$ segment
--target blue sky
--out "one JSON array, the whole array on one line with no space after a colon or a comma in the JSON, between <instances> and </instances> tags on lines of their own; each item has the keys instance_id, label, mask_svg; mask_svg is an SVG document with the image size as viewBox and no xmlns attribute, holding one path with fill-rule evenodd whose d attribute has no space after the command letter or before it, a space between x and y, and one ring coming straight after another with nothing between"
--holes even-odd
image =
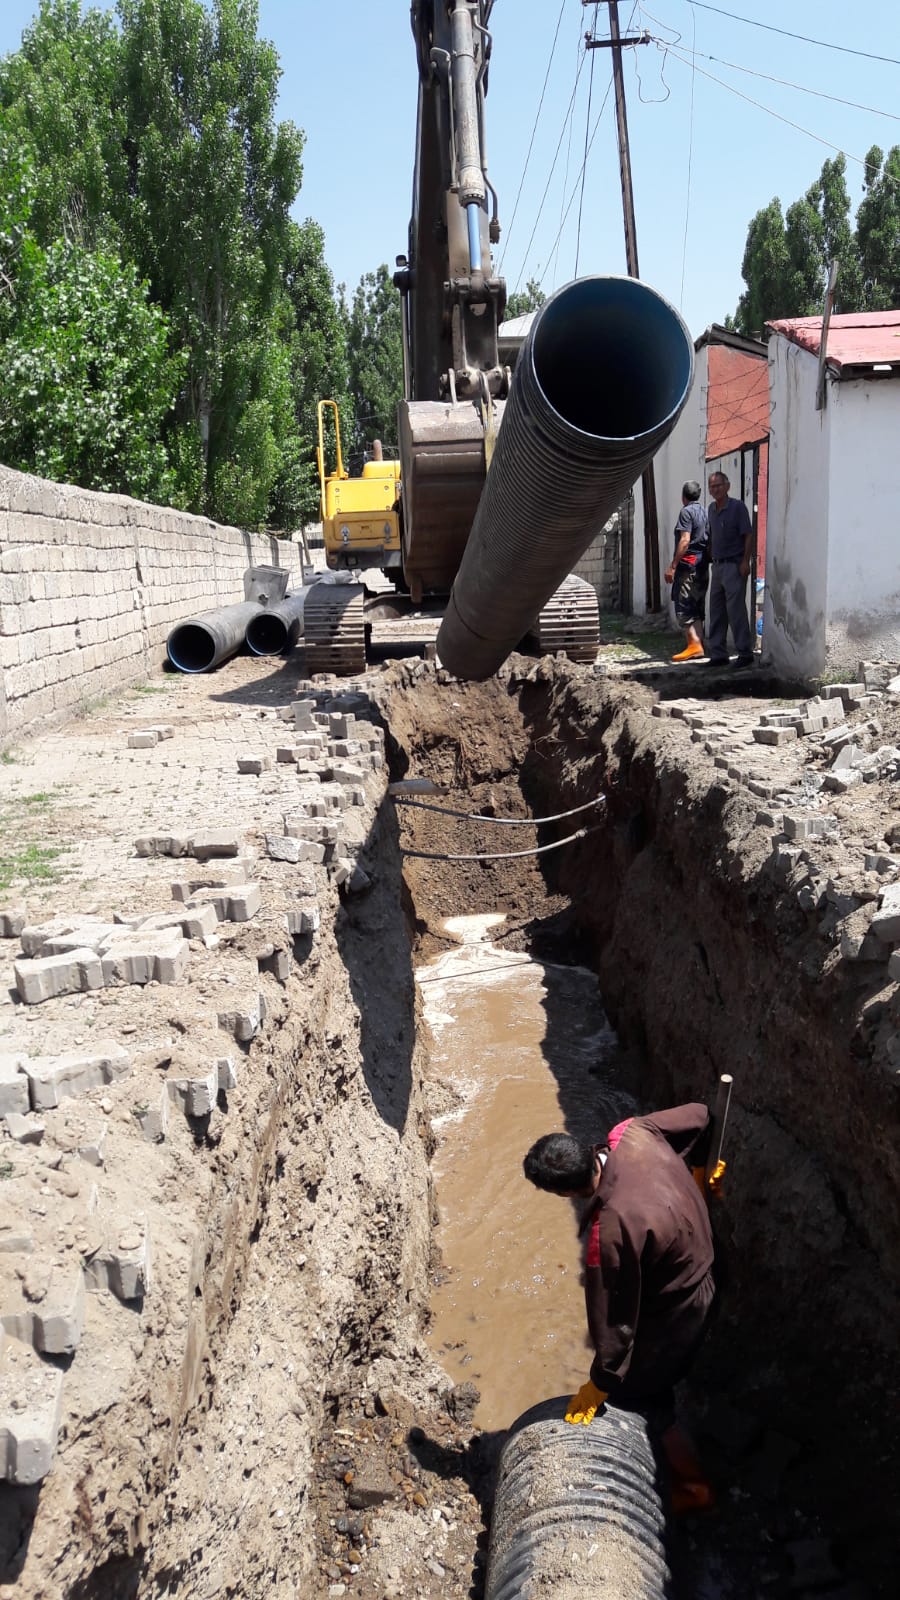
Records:
<instances>
[{"instance_id":1,"label":"blue sky","mask_svg":"<svg viewBox=\"0 0 900 1600\"><path fill-rule=\"evenodd\" d=\"M834 150L739 98L737 91L855 156L900 142L900 67L788 39L680 0L649 0L649 8L637 4L629 31L644 29L673 45L667 52L653 43L627 53L625 66L641 275L681 307L694 334L733 310L741 290L740 265L749 219L776 194L787 204L805 191ZM590 127L601 109L610 79L609 52L596 50L584 60L569 117L582 37L596 10L576 0L496 0L492 21L494 45L487 109L489 159L504 228L499 252L510 291L533 275L549 290L579 272L624 272L624 251L612 95L607 100L587 162L582 199L580 182L590 98ZM361 274L405 249L414 151L416 68L406 0L260 0L260 31L277 45L283 71L278 115L293 119L308 135L298 216L315 216L325 228L327 255L336 279L354 285ZM869 0L861 19L836 0L720 0L721 8L787 30L900 60L900 6L896 0ZM0 22L0 55L14 49L36 8L31 0L4 0ZM873 108L866 112L775 84L751 71ZM861 197L859 165L850 161L847 174L854 203ZM525 161L549 64L546 89L528 166ZM619 0L623 33L632 15L632 0ZM607 6L598 5L596 32L606 34ZM571 195L576 196L560 232L561 217Z\"/></svg>"}]
</instances>

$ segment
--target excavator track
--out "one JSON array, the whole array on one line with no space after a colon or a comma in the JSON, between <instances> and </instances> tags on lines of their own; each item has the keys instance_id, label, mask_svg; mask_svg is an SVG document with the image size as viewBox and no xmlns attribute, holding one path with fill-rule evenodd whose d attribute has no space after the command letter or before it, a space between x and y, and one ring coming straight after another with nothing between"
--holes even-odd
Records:
<instances>
[{"instance_id":1,"label":"excavator track","mask_svg":"<svg viewBox=\"0 0 900 1600\"><path fill-rule=\"evenodd\" d=\"M568 658L578 662L594 662L600 645L599 610L596 592L591 584L574 575L569 575L542 609L530 634L537 644L542 654L564 653Z\"/></svg>"},{"instance_id":2,"label":"excavator track","mask_svg":"<svg viewBox=\"0 0 900 1600\"><path fill-rule=\"evenodd\" d=\"M317 583L309 589L304 606L304 646L307 674L328 673L340 676L351 676L364 672L366 664L366 634L364 608L365 591L363 585L349 585Z\"/></svg>"}]
</instances>

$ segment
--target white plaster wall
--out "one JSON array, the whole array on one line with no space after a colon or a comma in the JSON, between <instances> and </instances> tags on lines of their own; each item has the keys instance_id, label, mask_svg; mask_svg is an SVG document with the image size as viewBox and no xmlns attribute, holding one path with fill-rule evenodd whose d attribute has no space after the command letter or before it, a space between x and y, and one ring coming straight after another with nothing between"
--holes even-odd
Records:
<instances>
[{"instance_id":1,"label":"white plaster wall","mask_svg":"<svg viewBox=\"0 0 900 1600\"><path fill-rule=\"evenodd\" d=\"M900 661L900 498L897 481L900 440L900 381L872 379L829 384L827 404L831 420L826 641L827 670L848 668L855 677L859 661L873 659Z\"/></svg>"},{"instance_id":2,"label":"white plaster wall","mask_svg":"<svg viewBox=\"0 0 900 1600\"><path fill-rule=\"evenodd\" d=\"M787 676L812 677L824 672L826 664L826 623L828 587L829 471L830 429L835 410L830 403L821 413L815 410L817 358L775 333L768 348L771 419L768 514L763 637L763 660Z\"/></svg>"},{"instance_id":3,"label":"white plaster wall","mask_svg":"<svg viewBox=\"0 0 900 1600\"><path fill-rule=\"evenodd\" d=\"M695 357L695 373L692 389L675 428L654 459L659 530L660 576L661 592L665 602L667 589L662 576L672 556L674 524L681 507L681 490L684 482L694 478L699 480L705 493L704 471L708 380L708 346L703 346ZM634 577L633 608L635 614L646 612L648 600L645 579L643 498L639 479L634 488L633 566Z\"/></svg>"}]
</instances>

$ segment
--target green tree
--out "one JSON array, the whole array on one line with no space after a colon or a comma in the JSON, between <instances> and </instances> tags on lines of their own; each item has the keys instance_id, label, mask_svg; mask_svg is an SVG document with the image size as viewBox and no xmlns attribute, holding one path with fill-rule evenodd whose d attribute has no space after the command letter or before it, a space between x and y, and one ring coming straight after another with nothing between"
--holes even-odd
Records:
<instances>
[{"instance_id":1,"label":"green tree","mask_svg":"<svg viewBox=\"0 0 900 1600\"><path fill-rule=\"evenodd\" d=\"M900 147L894 146L885 158L880 148L873 145L866 158L864 196L858 207L856 237L859 254L864 306L870 310L890 309L900 307Z\"/></svg>"},{"instance_id":2,"label":"green tree","mask_svg":"<svg viewBox=\"0 0 900 1600\"><path fill-rule=\"evenodd\" d=\"M397 411L403 388L402 357L402 319L400 295L394 286L389 268L383 263L376 271L365 274L356 288L350 308L344 307L347 335L348 374L352 409L352 449L359 454L375 436L394 449L398 445Z\"/></svg>"},{"instance_id":3,"label":"green tree","mask_svg":"<svg viewBox=\"0 0 900 1600\"><path fill-rule=\"evenodd\" d=\"M337 301L332 274L325 260L323 231L316 222L309 220L291 230L286 269L286 289L293 312L293 327L290 338L291 385L301 448L299 522L310 522L318 516L319 488L315 456L318 400L327 398L337 400L346 429L352 428L349 393L346 326Z\"/></svg>"},{"instance_id":4,"label":"green tree","mask_svg":"<svg viewBox=\"0 0 900 1600\"><path fill-rule=\"evenodd\" d=\"M107 237L113 225L113 194L125 181L124 119L118 89L121 41L112 16L94 8L82 15L78 0L41 0L38 18L24 31L20 50L0 60L0 105L9 134L34 152L34 179L30 227L39 244L48 245L61 234L88 244Z\"/></svg>"},{"instance_id":5,"label":"green tree","mask_svg":"<svg viewBox=\"0 0 900 1600\"><path fill-rule=\"evenodd\" d=\"M167 503L174 497L175 484L161 437L161 426L177 396L185 362L169 354L169 329L163 312L148 303L146 290L131 267L123 267L117 259L60 238L45 252L32 243L27 272L18 273L14 318L6 328L0 379L0 456L6 464L49 478Z\"/></svg>"},{"instance_id":6,"label":"green tree","mask_svg":"<svg viewBox=\"0 0 900 1600\"><path fill-rule=\"evenodd\" d=\"M290 123L275 123L274 108L280 72L274 47L257 37L257 0L213 0L210 11L198 0L118 0L122 31L122 90L129 164L127 193L121 199L121 219L126 245L191 358L179 418L194 424L200 441L191 468L200 477L197 508L251 526L266 519L270 502L296 503L297 494L286 486L294 473L300 447L290 408L284 405L282 359L273 362L274 345L288 336L284 318L284 267L290 235L289 209L300 187L303 137Z\"/></svg>"},{"instance_id":7,"label":"green tree","mask_svg":"<svg viewBox=\"0 0 900 1600\"><path fill-rule=\"evenodd\" d=\"M528 280L524 289L509 296L504 314L505 319L509 320L539 309L545 302L546 296L539 282L533 278Z\"/></svg>"}]
</instances>

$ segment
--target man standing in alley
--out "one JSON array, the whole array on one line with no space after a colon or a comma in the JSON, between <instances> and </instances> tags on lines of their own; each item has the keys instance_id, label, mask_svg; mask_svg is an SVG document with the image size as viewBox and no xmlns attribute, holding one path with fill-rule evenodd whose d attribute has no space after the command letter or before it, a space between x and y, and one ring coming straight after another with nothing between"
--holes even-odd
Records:
<instances>
[{"instance_id":1,"label":"man standing in alley","mask_svg":"<svg viewBox=\"0 0 900 1600\"><path fill-rule=\"evenodd\" d=\"M753 666L752 640L746 600L746 587L751 568L753 533L750 516L745 503L729 496L730 482L724 473L716 471L709 477L709 488L712 499L708 512L711 573L707 643L709 666L728 665L727 633L730 626L737 654L734 667L740 669Z\"/></svg>"},{"instance_id":2,"label":"man standing in alley","mask_svg":"<svg viewBox=\"0 0 900 1600\"><path fill-rule=\"evenodd\" d=\"M705 610L708 581L708 525L706 512L700 503L701 487L699 482L692 480L684 483L682 490L682 506L675 525L675 546L672 560L665 574L665 581L672 585L672 599L677 621L686 632L686 648L672 657L673 662L682 662L700 658L705 654L702 636L705 625Z\"/></svg>"},{"instance_id":3,"label":"man standing in alley","mask_svg":"<svg viewBox=\"0 0 900 1600\"><path fill-rule=\"evenodd\" d=\"M566 1133L547 1134L533 1145L524 1159L524 1174L539 1190L586 1201L579 1229L585 1241L585 1293L589 1333L595 1352L589 1379L568 1404L567 1422L588 1425L608 1398L616 1405L645 1409L666 1454L683 1509L708 1504L712 1494L686 1438L675 1425L673 1387L686 1373L702 1339L714 1299L713 1242L706 1193L716 1191L725 1167L720 1162L708 1183L702 1166L710 1117L705 1105L693 1103L620 1122L598 1146L584 1145Z\"/></svg>"}]
</instances>

